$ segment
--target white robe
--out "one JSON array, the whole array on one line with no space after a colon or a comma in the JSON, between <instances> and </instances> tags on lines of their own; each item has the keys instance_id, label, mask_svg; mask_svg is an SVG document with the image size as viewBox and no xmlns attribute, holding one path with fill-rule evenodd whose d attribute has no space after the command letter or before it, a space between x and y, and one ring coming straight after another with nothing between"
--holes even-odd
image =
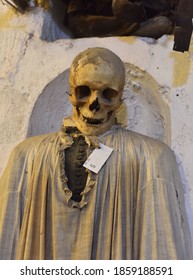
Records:
<instances>
[{"instance_id":1,"label":"white robe","mask_svg":"<svg viewBox=\"0 0 193 280\"><path fill-rule=\"evenodd\" d=\"M100 137L99 141L115 150L97 175L90 171L82 197L81 203L70 200L71 192L68 188L64 167L65 156L63 151L72 144L72 138L61 133L57 133L33 137L27 139L16 147L13 151L6 169L0 181L0 259L55 259L59 260L94 259L192 259L192 251L191 242L184 202L183 192L174 155L170 148L157 140L114 126L111 130Z\"/></svg>"}]
</instances>

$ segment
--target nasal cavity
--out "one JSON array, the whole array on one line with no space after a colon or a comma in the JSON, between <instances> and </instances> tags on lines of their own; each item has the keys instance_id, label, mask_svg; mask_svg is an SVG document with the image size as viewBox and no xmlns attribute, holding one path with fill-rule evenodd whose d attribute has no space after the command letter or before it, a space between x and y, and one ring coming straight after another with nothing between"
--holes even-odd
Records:
<instances>
[{"instance_id":1,"label":"nasal cavity","mask_svg":"<svg viewBox=\"0 0 193 280\"><path fill-rule=\"evenodd\" d=\"M100 108L100 105L98 101L98 97L89 107L90 112L91 111L96 110L97 112Z\"/></svg>"}]
</instances>

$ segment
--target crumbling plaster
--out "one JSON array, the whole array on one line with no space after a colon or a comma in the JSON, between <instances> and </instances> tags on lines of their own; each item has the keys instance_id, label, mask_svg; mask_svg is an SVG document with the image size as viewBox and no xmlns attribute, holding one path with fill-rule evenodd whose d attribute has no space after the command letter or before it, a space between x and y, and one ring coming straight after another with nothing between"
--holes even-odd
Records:
<instances>
[{"instance_id":1,"label":"crumbling plaster","mask_svg":"<svg viewBox=\"0 0 193 280\"><path fill-rule=\"evenodd\" d=\"M170 113L170 124L166 127L171 129L168 133L170 139L168 143L174 151L177 160L184 189L187 211L193 240L193 121L193 96L192 92L193 84L193 67L192 63L193 55L193 42L192 40L189 52L181 53L172 51L173 45L173 36L164 36L157 41L152 39L131 37L71 39L60 31L54 23L48 14L39 8L33 12L22 15L17 13L0 2L0 118L0 174L2 174L11 151L14 146L28 135L30 118L38 98L45 89L48 84L61 74L64 70L69 68L74 56L81 51L89 47L106 47L118 54L125 63L129 63L134 65L150 75L156 82L158 86L158 92L162 101L168 106Z\"/></svg>"}]
</instances>

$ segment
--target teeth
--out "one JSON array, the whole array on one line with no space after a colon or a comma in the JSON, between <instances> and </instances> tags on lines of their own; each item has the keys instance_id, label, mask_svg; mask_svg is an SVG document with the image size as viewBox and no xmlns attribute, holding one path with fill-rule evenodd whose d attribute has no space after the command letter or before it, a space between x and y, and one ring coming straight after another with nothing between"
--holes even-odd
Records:
<instances>
[{"instance_id":1,"label":"teeth","mask_svg":"<svg viewBox=\"0 0 193 280\"><path fill-rule=\"evenodd\" d=\"M105 121L106 123L107 118L98 120L97 119L93 119L84 117L81 113L80 116L81 120L87 124L88 125L93 126L97 126L103 124ZM96 122L98 121L99 123Z\"/></svg>"},{"instance_id":2,"label":"teeth","mask_svg":"<svg viewBox=\"0 0 193 280\"><path fill-rule=\"evenodd\" d=\"M113 112L109 112L107 116L108 117L106 117L103 119L97 119L87 118L85 117L81 114L79 109L77 107L79 114L79 116L82 122L83 121L86 125L91 126L99 126L103 124L108 121L112 113Z\"/></svg>"}]
</instances>

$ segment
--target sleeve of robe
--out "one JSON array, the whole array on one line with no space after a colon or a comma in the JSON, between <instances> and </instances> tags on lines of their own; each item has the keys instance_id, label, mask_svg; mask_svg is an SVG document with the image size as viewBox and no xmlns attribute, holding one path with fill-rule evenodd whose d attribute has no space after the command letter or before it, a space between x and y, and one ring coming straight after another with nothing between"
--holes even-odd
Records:
<instances>
[{"instance_id":1,"label":"sleeve of robe","mask_svg":"<svg viewBox=\"0 0 193 280\"><path fill-rule=\"evenodd\" d=\"M40 236L41 226L45 226L45 212L46 206L44 202L46 198L48 181L51 166L50 161L53 155L57 155L56 147L58 147L58 138L53 134L35 136L25 140L16 146L12 152L5 170L0 180L0 259L5 260L17 259L17 254L22 255L24 248L29 247L33 252L34 244L34 240L36 235ZM49 158L49 162L47 165L47 158ZM26 234L26 227L29 229ZM34 211L30 211L32 207ZM20 245L20 239L22 240Z\"/></svg>"},{"instance_id":2,"label":"sleeve of robe","mask_svg":"<svg viewBox=\"0 0 193 280\"><path fill-rule=\"evenodd\" d=\"M152 146L149 147L149 159L145 161L146 171L140 170L139 182L140 188L138 191L136 203L134 238L134 244L137 259L192 259L192 248L188 222L185 205L183 188L182 186L176 161L173 151L167 146L163 144L157 145L157 143L152 141Z\"/></svg>"},{"instance_id":3,"label":"sleeve of robe","mask_svg":"<svg viewBox=\"0 0 193 280\"><path fill-rule=\"evenodd\" d=\"M8 163L3 175L0 180L0 259L3 260L10 259L14 259L16 254L16 246L19 236L22 218L23 214L23 210L25 199L25 187L26 183L25 181L27 177L25 173L25 158L21 155L23 154L18 145L12 152Z\"/></svg>"}]
</instances>

